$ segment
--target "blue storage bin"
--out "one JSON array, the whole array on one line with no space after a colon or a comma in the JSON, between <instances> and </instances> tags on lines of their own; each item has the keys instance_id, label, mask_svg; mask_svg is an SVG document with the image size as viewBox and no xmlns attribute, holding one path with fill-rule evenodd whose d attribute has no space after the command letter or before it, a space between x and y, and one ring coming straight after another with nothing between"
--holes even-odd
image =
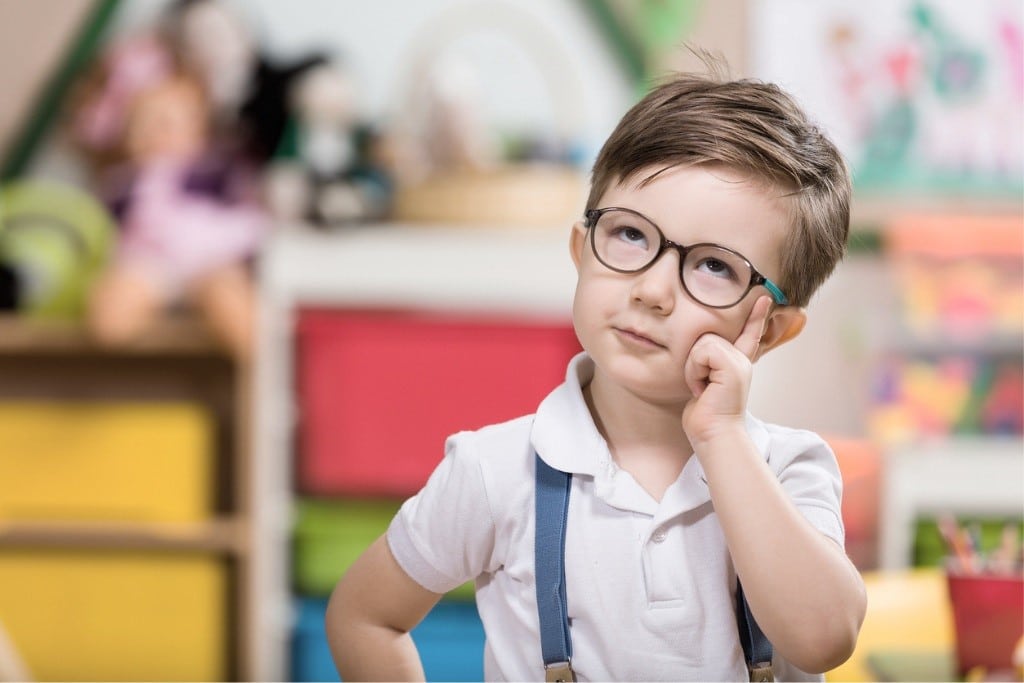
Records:
<instances>
[{"instance_id":1,"label":"blue storage bin","mask_svg":"<svg viewBox=\"0 0 1024 683\"><path fill-rule=\"evenodd\" d=\"M484 631L474 602L444 601L438 603L412 633L421 656L428 681L483 681L483 666Z\"/></svg>"},{"instance_id":2,"label":"blue storage bin","mask_svg":"<svg viewBox=\"0 0 1024 683\"><path fill-rule=\"evenodd\" d=\"M474 603L441 601L411 633L421 656L427 681L483 681L483 659L484 631ZM326 599L299 599L297 606L298 616L292 640L292 681L340 681L327 644L324 626Z\"/></svg>"}]
</instances>

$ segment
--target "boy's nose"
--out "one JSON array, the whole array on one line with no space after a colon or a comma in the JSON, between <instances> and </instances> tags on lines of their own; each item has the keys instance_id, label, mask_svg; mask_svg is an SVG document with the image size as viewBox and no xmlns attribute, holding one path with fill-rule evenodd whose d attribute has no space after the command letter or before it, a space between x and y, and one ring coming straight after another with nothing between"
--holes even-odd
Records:
<instances>
[{"instance_id":1,"label":"boy's nose","mask_svg":"<svg viewBox=\"0 0 1024 683\"><path fill-rule=\"evenodd\" d=\"M652 265L642 272L635 274L631 293L634 301L666 315L674 310L676 300L682 291L682 285L680 279L680 269L679 254L673 250L666 250Z\"/></svg>"}]
</instances>

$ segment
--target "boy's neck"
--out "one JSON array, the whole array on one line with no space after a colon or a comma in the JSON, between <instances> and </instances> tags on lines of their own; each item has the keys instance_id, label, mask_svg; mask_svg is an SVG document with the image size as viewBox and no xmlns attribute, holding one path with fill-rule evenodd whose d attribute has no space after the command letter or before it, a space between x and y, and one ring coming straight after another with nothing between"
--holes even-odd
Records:
<instances>
[{"instance_id":1,"label":"boy's neck","mask_svg":"<svg viewBox=\"0 0 1024 683\"><path fill-rule=\"evenodd\" d=\"M682 427L682 405L658 404L643 399L601 379L598 371L591 382L583 389L584 396L597 428L605 439L614 460L619 467L629 472L656 500L660 500L664 492L678 477L693 451Z\"/></svg>"}]
</instances>

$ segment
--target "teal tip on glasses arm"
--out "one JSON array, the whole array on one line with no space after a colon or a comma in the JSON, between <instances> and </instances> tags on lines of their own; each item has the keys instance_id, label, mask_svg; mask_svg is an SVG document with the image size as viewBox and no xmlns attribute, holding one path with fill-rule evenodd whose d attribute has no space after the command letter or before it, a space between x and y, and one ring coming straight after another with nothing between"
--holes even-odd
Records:
<instances>
[{"instance_id":1,"label":"teal tip on glasses arm","mask_svg":"<svg viewBox=\"0 0 1024 683\"><path fill-rule=\"evenodd\" d=\"M770 280L769 281L766 277L761 284L771 293L776 304L783 306L789 305L789 298L783 293L781 289Z\"/></svg>"}]
</instances>

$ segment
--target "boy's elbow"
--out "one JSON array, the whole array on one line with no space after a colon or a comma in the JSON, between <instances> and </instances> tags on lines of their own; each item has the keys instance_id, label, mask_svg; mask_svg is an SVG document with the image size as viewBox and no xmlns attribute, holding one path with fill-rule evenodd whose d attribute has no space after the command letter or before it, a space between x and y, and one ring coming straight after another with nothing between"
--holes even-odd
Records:
<instances>
[{"instance_id":1,"label":"boy's elbow","mask_svg":"<svg viewBox=\"0 0 1024 683\"><path fill-rule=\"evenodd\" d=\"M352 653L346 650L360 647L361 632L370 624L367 615L360 610L359 603L352 594L353 587L346 585L346 577L343 577L331 594L325 611L324 624L328 644L336 661L348 658Z\"/></svg>"},{"instance_id":2,"label":"boy's elbow","mask_svg":"<svg viewBox=\"0 0 1024 683\"><path fill-rule=\"evenodd\" d=\"M861 583L859 589L848 605L848 609L836 611L827 617L828 621L808 633L804 644L798 648L798 655L788 659L796 666L807 673L818 674L827 672L839 666L848 660L854 652L862 623L866 612L866 594Z\"/></svg>"},{"instance_id":3,"label":"boy's elbow","mask_svg":"<svg viewBox=\"0 0 1024 683\"><path fill-rule=\"evenodd\" d=\"M339 591L336 586L328 602L324 618L324 625L328 643L333 654L337 659L346 641L346 626L350 626L353 622L350 616L346 614L346 601L339 597Z\"/></svg>"},{"instance_id":4,"label":"boy's elbow","mask_svg":"<svg viewBox=\"0 0 1024 683\"><path fill-rule=\"evenodd\" d=\"M792 663L800 669L811 674L821 674L836 668L848 660L853 653L856 646L857 630L847 633L834 633L827 637L816 638L804 648L804 655L791 659Z\"/></svg>"}]
</instances>

